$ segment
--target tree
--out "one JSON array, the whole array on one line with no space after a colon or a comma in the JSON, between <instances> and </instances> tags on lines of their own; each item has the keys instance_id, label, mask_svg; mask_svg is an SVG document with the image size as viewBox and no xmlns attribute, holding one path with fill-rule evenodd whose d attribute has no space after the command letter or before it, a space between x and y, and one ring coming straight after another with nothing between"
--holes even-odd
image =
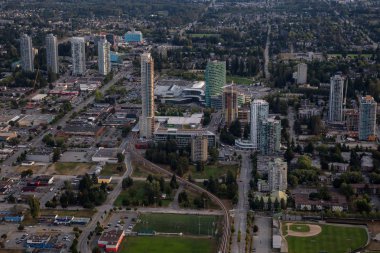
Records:
<instances>
[{"instance_id":1,"label":"tree","mask_svg":"<svg viewBox=\"0 0 380 253\"><path fill-rule=\"evenodd\" d=\"M178 188L178 184L176 178L176 177L173 173L170 183L170 187L173 189L177 189Z\"/></svg>"},{"instance_id":2,"label":"tree","mask_svg":"<svg viewBox=\"0 0 380 253\"><path fill-rule=\"evenodd\" d=\"M243 135L244 139L248 139L250 132L250 125L249 124L245 124L244 129L244 131Z\"/></svg>"},{"instance_id":3,"label":"tree","mask_svg":"<svg viewBox=\"0 0 380 253\"><path fill-rule=\"evenodd\" d=\"M122 188L125 189L126 189L133 185L133 180L132 178L128 176L129 177L124 178L122 182Z\"/></svg>"},{"instance_id":4,"label":"tree","mask_svg":"<svg viewBox=\"0 0 380 253\"><path fill-rule=\"evenodd\" d=\"M197 162L196 166L196 170L199 172L200 172L204 171L205 167L205 163L202 161L198 161L200 162Z\"/></svg>"},{"instance_id":5,"label":"tree","mask_svg":"<svg viewBox=\"0 0 380 253\"><path fill-rule=\"evenodd\" d=\"M241 138L242 132L241 127L242 129L240 121L237 119L235 120L231 123L231 124L229 128L229 132L233 135L238 138Z\"/></svg>"},{"instance_id":6,"label":"tree","mask_svg":"<svg viewBox=\"0 0 380 253\"><path fill-rule=\"evenodd\" d=\"M97 246L92 249L92 253L101 253L102 252L100 248Z\"/></svg>"},{"instance_id":7,"label":"tree","mask_svg":"<svg viewBox=\"0 0 380 253\"><path fill-rule=\"evenodd\" d=\"M58 148L54 148L53 153L53 159L52 157L53 162L57 162L60 158L61 154L61 150Z\"/></svg>"},{"instance_id":8,"label":"tree","mask_svg":"<svg viewBox=\"0 0 380 253\"><path fill-rule=\"evenodd\" d=\"M122 163L124 161L125 157L122 153L117 153L117 155L118 163Z\"/></svg>"},{"instance_id":9,"label":"tree","mask_svg":"<svg viewBox=\"0 0 380 253\"><path fill-rule=\"evenodd\" d=\"M276 198L273 205L275 211L278 211L279 209L280 204L278 200L278 198Z\"/></svg>"},{"instance_id":10,"label":"tree","mask_svg":"<svg viewBox=\"0 0 380 253\"><path fill-rule=\"evenodd\" d=\"M217 148L213 147L209 149L210 160L210 164L211 162L212 164L216 162L218 160L219 154L219 150Z\"/></svg>"},{"instance_id":11,"label":"tree","mask_svg":"<svg viewBox=\"0 0 380 253\"><path fill-rule=\"evenodd\" d=\"M33 175L33 170L29 169L22 171L21 174L22 179L23 178L28 177Z\"/></svg>"},{"instance_id":12,"label":"tree","mask_svg":"<svg viewBox=\"0 0 380 253\"><path fill-rule=\"evenodd\" d=\"M124 138L128 136L129 132L131 131L131 127L130 126L126 126L122 128L122 137L124 137Z\"/></svg>"},{"instance_id":13,"label":"tree","mask_svg":"<svg viewBox=\"0 0 380 253\"><path fill-rule=\"evenodd\" d=\"M282 198L281 197L280 203L281 209L284 210L286 209L286 201Z\"/></svg>"},{"instance_id":14,"label":"tree","mask_svg":"<svg viewBox=\"0 0 380 253\"><path fill-rule=\"evenodd\" d=\"M98 90L96 90L95 93L95 102L99 102L103 101L104 97L102 93Z\"/></svg>"},{"instance_id":15,"label":"tree","mask_svg":"<svg viewBox=\"0 0 380 253\"><path fill-rule=\"evenodd\" d=\"M40 204L38 199L34 197L30 197L28 201L29 206L31 215L34 219L35 218L39 217L40 211Z\"/></svg>"},{"instance_id":16,"label":"tree","mask_svg":"<svg viewBox=\"0 0 380 253\"><path fill-rule=\"evenodd\" d=\"M259 229L257 225L254 225L253 227L253 231L254 233L258 232Z\"/></svg>"}]
</instances>

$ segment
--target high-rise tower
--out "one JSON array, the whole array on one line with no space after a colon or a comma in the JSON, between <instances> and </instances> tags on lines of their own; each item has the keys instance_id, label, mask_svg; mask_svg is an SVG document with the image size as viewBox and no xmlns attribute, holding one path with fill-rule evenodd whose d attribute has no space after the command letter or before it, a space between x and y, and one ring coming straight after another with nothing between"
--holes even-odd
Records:
<instances>
[{"instance_id":1,"label":"high-rise tower","mask_svg":"<svg viewBox=\"0 0 380 253\"><path fill-rule=\"evenodd\" d=\"M29 72L34 72L34 56L32 44L32 40L27 34L23 34L20 39L20 46L21 60L21 64L22 70Z\"/></svg>"},{"instance_id":2,"label":"high-rise tower","mask_svg":"<svg viewBox=\"0 0 380 253\"><path fill-rule=\"evenodd\" d=\"M48 34L45 39L46 47L47 67L48 71L50 71L57 74L59 72L58 61L58 50L57 37L52 34Z\"/></svg>"},{"instance_id":3,"label":"high-rise tower","mask_svg":"<svg viewBox=\"0 0 380 253\"><path fill-rule=\"evenodd\" d=\"M110 43L106 40L103 39L98 42L98 65L99 73L102 75L106 75L111 71L110 54Z\"/></svg>"},{"instance_id":4,"label":"high-rise tower","mask_svg":"<svg viewBox=\"0 0 380 253\"><path fill-rule=\"evenodd\" d=\"M142 109L142 113L139 120L140 133L140 137L151 138L154 131L154 62L152 57L150 53L145 53L141 55L141 89Z\"/></svg>"},{"instance_id":5,"label":"high-rise tower","mask_svg":"<svg viewBox=\"0 0 380 253\"><path fill-rule=\"evenodd\" d=\"M329 114L328 114L330 123L331 122L339 122L343 121L343 113L344 91L344 86L345 78L338 74L330 78L330 87L329 108Z\"/></svg>"},{"instance_id":6,"label":"high-rise tower","mask_svg":"<svg viewBox=\"0 0 380 253\"><path fill-rule=\"evenodd\" d=\"M217 109L221 109L222 105L222 101L221 97L223 90L224 85L225 87L226 81L226 61L209 61L206 68L205 75L206 87L205 96L205 100L206 106Z\"/></svg>"},{"instance_id":7,"label":"high-rise tower","mask_svg":"<svg viewBox=\"0 0 380 253\"><path fill-rule=\"evenodd\" d=\"M376 136L376 118L377 104L373 97L371 96L367 96L360 98L359 121L359 140L375 140Z\"/></svg>"},{"instance_id":8,"label":"high-rise tower","mask_svg":"<svg viewBox=\"0 0 380 253\"><path fill-rule=\"evenodd\" d=\"M81 75L85 74L86 69L85 50L85 41L83 37L73 37L71 40L72 61L72 74L75 75Z\"/></svg>"}]
</instances>

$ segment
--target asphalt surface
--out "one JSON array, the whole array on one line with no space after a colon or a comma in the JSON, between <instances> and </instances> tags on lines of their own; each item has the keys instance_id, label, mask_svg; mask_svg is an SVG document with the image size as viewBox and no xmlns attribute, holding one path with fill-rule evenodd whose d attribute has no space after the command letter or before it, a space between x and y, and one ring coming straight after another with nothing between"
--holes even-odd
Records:
<instances>
[{"instance_id":1,"label":"asphalt surface","mask_svg":"<svg viewBox=\"0 0 380 253\"><path fill-rule=\"evenodd\" d=\"M245 253L245 245L247 222L247 213L249 210L248 194L250 187L249 183L251 178L251 166L249 156L248 154L242 154L242 164L238 181L238 193L239 197L237 205L234 211L234 220L235 232L232 237L231 251L235 253ZM240 242L238 242L238 231L242 232L241 233Z\"/></svg>"},{"instance_id":2,"label":"asphalt surface","mask_svg":"<svg viewBox=\"0 0 380 253\"><path fill-rule=\"evenodd\" d=\"M272 253L272 244L271 246L272 240L272 218L268 217L259 216L255 216L255 224L257 225L259 229L256 236L254 236L254 239L253 248L256 249L256 252L261 253Z\"/></svg>"}]
</instances>

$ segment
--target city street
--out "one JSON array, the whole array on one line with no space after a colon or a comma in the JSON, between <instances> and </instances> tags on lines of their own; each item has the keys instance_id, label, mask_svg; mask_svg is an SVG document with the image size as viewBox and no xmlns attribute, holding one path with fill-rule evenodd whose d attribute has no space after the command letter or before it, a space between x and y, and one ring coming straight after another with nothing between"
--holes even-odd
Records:
<instances>
[{"instance_id":1,"label":"city street","mask_svg":"<svg viewBox=\"0 0 380 253\"><path fill-rule=\"evenodd\" d=\"M249 183L251 178L251 167L250 158L248 154L242 153L242 164L239 179L238 177L239 197L238 203L234 211L234 220L235 232L232 236L232 252L237 253L241 253L245 252L245 243L247 223L247 213L249 209L248 194L250 187ZM240 241L238 243L238 236L239 231L241 232Z\"/></svg>"}]
</instances>

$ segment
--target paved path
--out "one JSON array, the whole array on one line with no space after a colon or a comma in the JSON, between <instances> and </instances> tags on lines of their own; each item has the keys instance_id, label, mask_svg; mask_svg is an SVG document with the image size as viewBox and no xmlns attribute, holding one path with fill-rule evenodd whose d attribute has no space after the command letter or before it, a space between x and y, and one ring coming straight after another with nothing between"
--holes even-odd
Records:
<instances>
[{"instance_id":1,"label":"paved path","mask_svg":"<svg viewBox=\"0 0 380 253\"><path fill-rule=\"evenodd\" d=\"M255 223L258 227L259 228L258 232L256 236L254 236L254 241L253 246L256 250L256 252L261 253L271 253L272 251L272 222L272 218L268 217L259 216L255 216Z\"/></svg>"},{"instance_id":2,"label":"paved path","mask_svg":"<svg viewBox=\"0 0 380 253\"><path fill-rule=\"evenodd\" d=\"M179 195L183 190L184 188L183 184L180 184L178 189L177 190L173 200L170 205L171 207L172 208L176 210L178 210L180 208L179 205L178 199Z\"/></svg>"},{"instance_id":3,"label":"paved path","mask_svg":"<svg viewBox=\"0 0 380 253\"><path fill-rule=\"evenodd\" d=\"M264 71L265 77L268 81L270 79L269 64L269 55L270 41L271 25L268 23L267 37L265 50L264 51Z\"/></svg>"}]
</instances>

